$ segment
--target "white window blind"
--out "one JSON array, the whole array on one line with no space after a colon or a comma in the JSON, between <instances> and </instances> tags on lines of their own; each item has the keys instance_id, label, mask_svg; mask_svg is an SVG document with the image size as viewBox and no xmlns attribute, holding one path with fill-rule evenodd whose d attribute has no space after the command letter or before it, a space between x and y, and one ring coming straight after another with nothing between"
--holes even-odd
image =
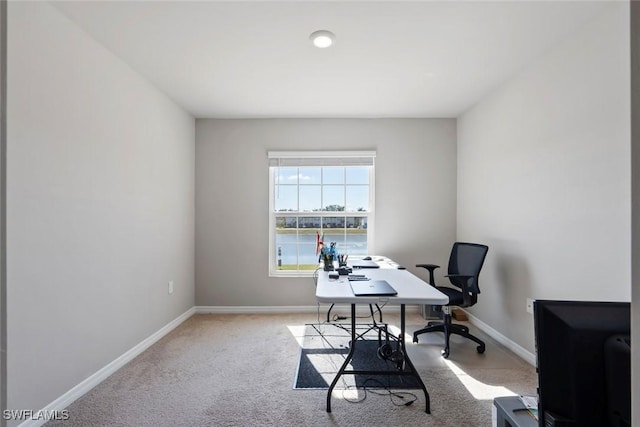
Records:
<instances>
[{"instance_id":1,"label":"white window blind","mask_svg":"<svg viewBox=\"0 0 640 427\"><path fill-rule=\"evenodd\" d=\"M268 151L269 167L296 167L319 166L373 166L376 153L375 151L329 151L325 152L317 151L302 152L296 151Z\"/></svg>"}]
</instances>

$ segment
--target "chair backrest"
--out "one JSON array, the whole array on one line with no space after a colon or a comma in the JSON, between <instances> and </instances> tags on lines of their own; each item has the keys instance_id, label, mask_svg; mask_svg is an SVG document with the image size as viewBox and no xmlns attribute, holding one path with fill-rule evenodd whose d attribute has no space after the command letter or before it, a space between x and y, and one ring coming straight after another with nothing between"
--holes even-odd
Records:
<instances>
[{"instance_id":1,"label":"chair backrest","mask_svg":"<svg viewBox=\"0 0 640 427\"><path fill-rule=\"evenodd\" d=\"M453 246L449 261L448 270L448 274L453 275L459 274L464 275L473 276L473 278L467 282L469 291L475 295L480 293L478 278L488 250L488 246L474 243L456 242ZM462 283L468 279L449 277L451 284L462 289Z\"/></svg>"}]
</instances>

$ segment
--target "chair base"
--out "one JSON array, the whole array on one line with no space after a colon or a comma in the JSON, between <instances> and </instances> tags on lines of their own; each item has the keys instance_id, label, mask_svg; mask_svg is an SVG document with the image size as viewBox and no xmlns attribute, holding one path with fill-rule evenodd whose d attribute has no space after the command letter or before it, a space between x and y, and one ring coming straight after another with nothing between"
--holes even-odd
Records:
<instances>
[{"instance_id":1,"label":"chair base","mask_svg":"<svg viewBox=\"0 0 640 427\"><path fill-rule=\"evenodd\" d=\"M466 326L458 324L453 324L451 321L451 315L446 314L443 322L428 322L426 327L414 332L413 337L413 342L418 343L418 335L431 332L443 332L445 335L445 347L442 351L442 355L444 358L448 358L450 349L449 340L451 334L456 334L471 340L477 343L477 352L481 354L485 352L485 344L483 341L469 333L469 328Z\"/></svg>"}]
</instances>

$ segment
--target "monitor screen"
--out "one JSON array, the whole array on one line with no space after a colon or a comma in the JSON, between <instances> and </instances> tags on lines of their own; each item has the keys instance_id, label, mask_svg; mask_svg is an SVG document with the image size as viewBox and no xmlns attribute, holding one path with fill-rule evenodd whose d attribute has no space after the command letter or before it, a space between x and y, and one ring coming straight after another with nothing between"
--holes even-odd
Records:
<instances>
[{"instance_id":1,"label":"monitor screen","mask_svg":"<svg viewBox=\"0 0 640 427\"><path fill-rule=\"evenodd\" d=\"M534 304L534 320L537 360L539 404L539 426L578 426L583 427L611 425L609 409L620 406L620 402L608 402L607 391L607 381L617 381L621 376L623 384L625 375L607 378L605 366L605 344L610 337L621 334L630 335L630 303L603 302L560 301L536 300ZM630 371L626 378L630 390ZM628 398L630 403L630 391Z\"/></svg>"}]
</instances>

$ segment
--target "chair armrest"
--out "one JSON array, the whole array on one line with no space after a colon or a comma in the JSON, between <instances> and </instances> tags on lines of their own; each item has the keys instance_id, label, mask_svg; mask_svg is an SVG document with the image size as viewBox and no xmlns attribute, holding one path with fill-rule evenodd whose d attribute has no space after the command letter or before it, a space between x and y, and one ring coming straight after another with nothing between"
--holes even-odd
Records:
<instances>
[{"instance_id":1,"label":"chair armrest","mask_svg":"<svg viewBox=\"0 0 640 427\"><path fill-rule=\"evenodd\" d=\"M417 264L416 267L426 268L429 272L429 284L435 287L436 286L434 274L434 270L440 267L439 265L431 264Z\"/></svg>"},{"instance_id":2,"label":"chair armrest","mask_svg":"<svg viewBox=\"0 0 640 427\"><path fill-rule=\"evenodd\" d=\"M430 270L431 269L435 269L440 267L439 265L431 264L417 264L416 267L420 267L425 268Z\"/></svg>"}]
</instances>

